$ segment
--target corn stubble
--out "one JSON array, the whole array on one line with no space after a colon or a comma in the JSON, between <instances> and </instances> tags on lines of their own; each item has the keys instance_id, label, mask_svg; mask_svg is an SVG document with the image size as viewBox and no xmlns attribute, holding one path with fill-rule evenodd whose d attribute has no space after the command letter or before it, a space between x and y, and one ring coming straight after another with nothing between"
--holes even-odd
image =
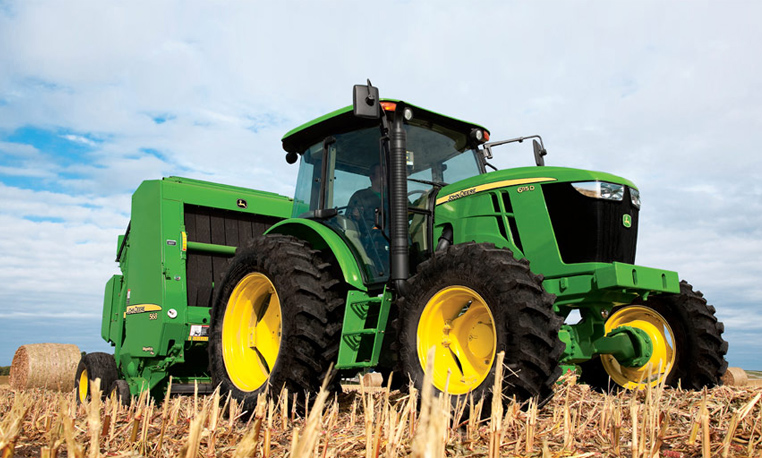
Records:
<instances>
[{"instance_id":1,"label":"corn stubble","mask_svg":"<svg viewBox=\"0 0 762 458\"><path fill-rule=\"evenodd\" d=\"M324 390L312 395L306 419L294 412L289 401L293 395L285 390L259 398L254 413L243 412L236 401L217 393L207 396L168 396L157 405L147 395L136 398L128 408L110 398L77 406L73 393L64 394L41 390L0 390L0 457L87 458L131 456L201 458L218 457L361 457L372 458L406 456L433 458L457 456L493 458L511 456L560 457L711 457L762 456L762 387L721 387L697 392L661 387L606 396L574 382L573 376L566 376L558 386L554 399L542 409L533 402L522 405L510 399L493 399L490 416L482 418L483 401L471 398L455 403L446 392L438 395L428 384L420 394L413 387L406 394L361 386L360 390L333 396ZM498 381L492 392L502 391Z\"/></svg>"}]
</instances>

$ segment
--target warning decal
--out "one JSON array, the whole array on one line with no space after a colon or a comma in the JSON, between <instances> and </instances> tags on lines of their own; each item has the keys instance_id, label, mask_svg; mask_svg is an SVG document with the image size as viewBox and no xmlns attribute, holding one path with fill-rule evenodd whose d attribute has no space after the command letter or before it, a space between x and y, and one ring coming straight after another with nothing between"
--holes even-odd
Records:
<instances>
[{"instance_id":1,"label":"warning decal","mask_svg":"<svg viewBox=\"0 0 762 458\"><path fill-rule=\"evenodd\" d=\"M193 341L208 341L209 331L209 325L190 325L190 334L188 340Z\"/></svg>"}]
</instances>

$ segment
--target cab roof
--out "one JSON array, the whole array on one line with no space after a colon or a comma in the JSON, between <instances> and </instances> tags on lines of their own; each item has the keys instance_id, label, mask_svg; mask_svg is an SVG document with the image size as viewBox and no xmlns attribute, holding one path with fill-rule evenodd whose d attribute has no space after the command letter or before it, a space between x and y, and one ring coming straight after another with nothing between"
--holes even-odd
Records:
<instances>
[{"instance_id":1,"label":"cab roof","mask_svg":"<svg viewBox=\"0 0 762 458\"><path fill-rule=\"evenodd\" d=\"M282 142L283 149L288 152L303 153L306 149L330 135L342 133L364 128L378 126L379 121L375 119L367 119L354 116L353 106L349 105L317 118L293 129L284 135ZM428 120L434 124L445 126L451 129L468 133L475 128L481 129L488 133L487 129L482 126L440 114L397 99L381 99L381 102L390 102L396 104L402 104L413 109L415 118ZM390 113L384 109L384 113Z\"/></svg>"}]
</instances>

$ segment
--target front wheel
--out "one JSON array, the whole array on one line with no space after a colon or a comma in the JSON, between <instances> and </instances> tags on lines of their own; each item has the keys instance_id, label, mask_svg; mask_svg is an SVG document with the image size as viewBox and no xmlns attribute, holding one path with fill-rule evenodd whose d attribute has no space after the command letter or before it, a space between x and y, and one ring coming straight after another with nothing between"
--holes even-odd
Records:
<instances>
[{"instance_id":1,"label":"front wheel","mask_svg":"<svg viewBox=\"0 0 762 458\"><path fill-rule=\"evenodd\" d=\"M558 333L562 320L553 311L553 296L544 291L541 278L530 271L528 262L516 260L510 251L487 244L468 243L456 245L436 253L433 258L421 264L416 275L409 280L411 293L400 301L400 320L399 355L403 374L411 377L417 389L421 389L430 348L435 348L432 379L435 389L457 395L465 395L472 392L477 396L490 397L494 381L497 352L505 352L505 363L508 369L504 371L503 395L523 400L535 397L542 403L550 399L555 381L560 376L559 359L563 349Z\"/></svg>"},{"instance_id":2,"label":"front wheel","mask_svg":"<svg viewBox=\"0 0 762 458\"><path fill-rule=\"evenodd\" d=\"M653 350L649 361L638 367L621 366L612 355L601 355L581 365L582 373L581 380L599 389L606 390L609 385L609 377L614 385L628 389L642 389L649 385L654 386L661 383L671 386L698 390L704 387L712 387L721 383L721 378L727 368L727 362L723 356L727 353L728 343L721 337L725 326L715 318L715 308L708 304L700 292L694 292L690 284L682 280L679 294L653 295L646 301L638 300L629 305L614 308L605 325L606 333L620 326L630 326L645 332L650 338Z\"/></svg>"}]
</instances>

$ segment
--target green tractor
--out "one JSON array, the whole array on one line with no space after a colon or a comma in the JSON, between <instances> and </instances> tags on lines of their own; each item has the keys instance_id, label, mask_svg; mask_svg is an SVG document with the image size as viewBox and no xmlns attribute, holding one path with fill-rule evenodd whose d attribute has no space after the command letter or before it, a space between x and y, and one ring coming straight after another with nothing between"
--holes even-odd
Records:
<instances>
[{"instance_id":1,"label":"green tractor","mask_svg":"<svg viewBox=\"0 0 762 458\"><path fill-rule=\"evenodd\" d=\"M245 241L240 237L227 244L197 243L193 247L228 263L200 282L204 307L189 307L191 267L190 255L161 275L163 283L178 286L176 295L139 301L154 304L159 319L153 324L142 308L130 316L126 274L113 289L103 318L118 334L103 336L117 346L115 376L124 394L150 389L156 394L165 389L169 374L185 386L219 387L252 408L260 392L286 387L293 393L315 392L332 366L344 375L375 370L404 383L408 378L420 389L429 363L435 388L456 395L491 396L498 352L505 352L504 395L547 401L561 372L572 369L593 387L638 389L662 383L696 389L721 383L727 349L714 309L674 272L634 265L640 202L639 191L632 182L611 174L544 165L545 147L537 135L490 143L488 129L396 100L379 99L378 89L369 84L354 87L354 103L289 131L282 140L288 163L300 162L295 195L287 213L257 203L261 197L251 196L248 212L268 219L267 229ZM499 171L489 163L494 146L532 139L536 166ZM149 354L130 342L129 321L140 318L157 330L133 327L143 340L152 339ZM167 309L182 311L175 336L169 339ZM200 342L187 337L195 322L204 335ZM90 370L79 385L94 377Z\"/></svg>"},{"instance_id":2,"label":"green tractor","mask_svg":"<svg viewBox=\"0 0 762 458\"><path fill-rule=\"evenodd\" d=\"M544 166L545 151L540 138L533 140L537 167L487 171L493 147L524 138L490 143L487 129L396 100L381 100L371 82L354 88L354 103L289 131L282 141L289 164L301 160L292 215L237 252L215 295L208 351L213 382L240 399L250 399L269 385L276 389L284 385L297 392L317 389L332 362L339 371L398 371L420 388L429 357L433 354L433 382L436 389L458 395L487 395L494 382L496 354L505 351L506 395L547 399L563 369L580 369L582 379L602 389L612 384L631 389L659 383L695 388L718 384L725 369L727 345L712 307L673 272L634 265L640 195L632 182L606 173ZM579 311L580 322L563 324L573 310Z\"/></svg>"}]
</instances>

